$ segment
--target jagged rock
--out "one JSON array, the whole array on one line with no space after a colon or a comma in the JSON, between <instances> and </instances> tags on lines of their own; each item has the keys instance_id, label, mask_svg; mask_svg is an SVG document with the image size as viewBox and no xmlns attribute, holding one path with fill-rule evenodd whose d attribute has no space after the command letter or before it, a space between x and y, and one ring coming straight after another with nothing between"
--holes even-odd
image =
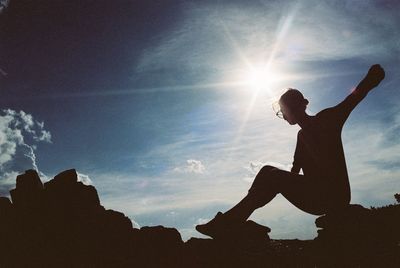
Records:
<instances>
[{"instance_id":1,"label":"jagged rock","mask_svg":"<svg viewBox=\"0 0 400 268\"><path fill-rule=\"evenodd\" d=\"M333 241L342 240L346 241L352 239L353 241L367 243L377 243L379 240L390 241L400 240L398 228L400 225L400 209L396 206L389 207L378 210L373 210L365 208L360 205L352 205L341 211L322 216L316 219L316 226L323 229L318 231L318 239ZM387 221L388 217L392 219L391 221Z\"/></svg>"},{"instance_id":2,"label":"jagged rock","mask_svg":"<svg viewBox=\"0 0 400 268\"><path fill-rule=\"evenodd\" d=\"M169 247L179 247L183 245L183 242L180 233L174 228L168 228L161 226L155 226L151 227L146 226L139 229L141 230L135 229L134 232L137 237L137 241L141 240L142 243L151 243L158 246L158 247L167 249Z\"/></svg>"},{"instance_id":3,"label":"jagged rock","mask_svg":"<svg viewBox=\"0 0 400 268\"><path fill-rule=\"evenodd\" d=\"M370 237L370 234L374 233L378 226L372 221L371 214L371 210L365 208L360 205L349 205L349 206L339 211L332 212L326 215L317 218L315 222L317 227L321 228L323 229L318 230L318 235L317 239L321 240L336 241L348 240L350 238L354 241L364 241L365 239Z\"/></svg>"},{"instance_id":4,"label":"jagged rock","mask_svg":"<svg viewBox=\"0 0 400 268\"><path fill-rule=\"evenodd\" d=\"M161 226L154 226L152 227L143 227L140 229L134 229L132 237L134 242L134 251L137 252L137 256L141 267L185 267L181 265L183 248L184 244L180 234L175 228L168 228Z\"/></svg>"},{"instance_id":5,"label":"jagged rock","mask_svg":"<svg viewBox=\"0 0 400 268\"><path fill-rule=\"evenodd\" d=\"M346 265L350 266L387 267L384 262L390 259L389 263L398 262L400 265L400 259L394 256L400 252L396 248L400 240L399 228L400 222L400 206L393 206L387 209L383 208L379 210L367 209L359 205L351 205L344 209L319 217L316 221L316 226L324 229L318 230L314 251L318 253L319 261L324 265L328 264L339 267Z\"/></svg>"},{"instance_id":6,"label":"jagged rock","mask_svg":"<svg viewBox=\"0 0 400 268\"><path fill-rule=\"evenodd\" d=\"M282 240L270 240L268 236L269 228L249 221L240 229L232 233L230 239L191 239L184 244L177 229L159 226L136 229L132 228L132 222L123 213L105 209L101 205L95 188L78 182L76 170L69 170L61 173L43 187L36 171L28 171L18 177L16 189L12 190L12 204L8 198L0 197L0 267L181 267L333 267L400 267L400 204L377 209L367 209L354 205L345 210L319 218L315 223L323 228L316 241ZM33 206L27 202L32 200Z\"/></svg>"},{"instance_id":7,"label":"jagged rock","mask_svg":"<svg viewBox=\"0 0 400 268\"><path fill-rule=\"evenodd\" d=\"M16 188L19 189L43 190L43 185L37 172L38 171L32 170L28 170L22 175L18 175L16 179Z\"/></svg>"},{"instance_id":8,"label":"jagged rock","mask_svg":"<svg viewBox=\"0 0 400 268\"><path fill-rule=\"evenodd\" d=\"M126 233L131 231L133 227L131 220L122 213L117 211L111 210L106 210L104 213L104 224L110 228L114 228L116 232L126 234Z\"/></svg>"},{"instance_id":9,"label":"jagged rock","mask_svg":"<svg viewBox=\"0 0 400 268\"><path fill-rule=\"evenodd\" d=\"M7 224L7 228L10 221L12 210L12 205L10 200L9 199L9 198L4 197L0 197L0 235L1 233L1 229L4 229Z\"/></svg>"},{"instance_id":10,"label":"jagged rock","mask_svg":"<svg viewBox=\"0 0 400 268\"><path fill-rule=\"evenodd\" d=\"M75 210L77 209L82 210L87 209L100 208L100 201L98 196L97 191L93 186L89 185L85 185L78 181L78 176L74 168L60 173L54 177L54 179L49 181L44 184L45 192L45 200L48 205L49 206L56 210L69 209Z\"/></svg>"},{"instance_id":11,"label":"jagged rock","mask_svg":"<svg viewBox=\"0 0 400 268\"><path fill-rule=\"evenodd\" d=\"M247 220L245 224L241 234L239 236L243 238L244 239L248 239L260 241L264 241L266 242L270 240L269 235L268 235L271 230L269 227L261 225L251 220Z\"/></svg>"},{"instance_id":12,"label":"jagged rock","mask_svg":"<svg viewBox=\"0 0 400 268\"><path fill-rule=\"evenodd\" d=\"M188 256L185 267L263 267L271 257L270 239L268 234L271 230L267 227L254 222L255 221L248 220L242 225L228 232L223 236L216 239L208 239L192 238L187 241L185 248L185 255Z\"/></svg>"},{"instance_id":13,"label":"jagged rock","mask_svg":"<svg viewBox=\"0 0 400 268\"><path fill-rule=\"evenodd\" d=\"M10 202L9 198L5 197L0 197L0 216L2 212L10 210L12 206L11 201Z\"/></svg>"},{"instance_id":14,"label":"jagged rock","mask_svg":"<svg viewBox=\"0 0 400 268\"><path fill-rule=\"evenodd\" d=\"M50 188L53 186L57 187L58 186L63 186L74 185L77 181L78 183L78 177L77 173L75 169L70 169L62 172L57 175L51 180L45 183L46 188Z\"/></svg>"},{"instance_id":15,"label":"jagged rock","mask_svg":"<svg viewBox=\"0 0 400 268\"><path fill-rule=\"evenodd\" d=\"M39 176L35 170L28 170L23 174L17 176L16 183L16 188L10 191L10 194L12 199L12 203L17 207L23 209L36 209L41 206L43 190L43 185L41 181Z\"/></svg>"},{"instance_id":16,"label":"jagged rock","mask_svg":"<svg viewBox=\"0 0 400 268\"><path fill-rule=\"evenodd\" d=\"M363 206L356 204L352 204L342 210L330 213L317 218L315 222L317 227L322 228L333 228L338 229L342 228L357 227L365 221L369 214L370 210L363 207Z\"/></svg>"}]
</instances>

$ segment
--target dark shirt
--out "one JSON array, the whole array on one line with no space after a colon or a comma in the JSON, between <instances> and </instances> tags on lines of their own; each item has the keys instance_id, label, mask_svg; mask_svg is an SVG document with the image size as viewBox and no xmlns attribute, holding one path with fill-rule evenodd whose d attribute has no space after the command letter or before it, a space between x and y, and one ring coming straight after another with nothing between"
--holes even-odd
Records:
<instances>
[{"instance_id":1,"label":"dark shirt","mask_svg":"<svg viewBox=\"0 0 400 268\"><path fill-rule=\"evenodd\" d=\"M350 194L348 175L341 137L341 132L344 124L351 112L360 101L367 95L356 91L351 94L342 102L334 107L328 108L323 110L311 118L310 122L298 132L297 142L292 171L299 172L302 168L304 176L321 183L327 187L332 188L332 192L335 188L341 191L344 189Z\"/></svg>"}]
</instances>

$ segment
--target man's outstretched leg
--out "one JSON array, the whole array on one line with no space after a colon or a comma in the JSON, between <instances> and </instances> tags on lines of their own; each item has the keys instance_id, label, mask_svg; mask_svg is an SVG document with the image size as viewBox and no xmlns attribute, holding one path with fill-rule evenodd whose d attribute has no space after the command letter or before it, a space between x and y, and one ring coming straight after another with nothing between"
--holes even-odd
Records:
<instances>
[{"instance_id":1,"label":"man's outstretched leg","mask_svg":"<svg viewBox=\"0 0 400 268\"><path fill-rule=\"evenodd\" d=\"M279 193L280 193L289 201L298 208L308 213L315 215L321 215L327 212L328 209L336 206L341 203L334 198L342 195L340 190L335 190L321 178L313 178L286 171L270 166L264 166L257 175L249 191L247 196L231 209L224 214L219 212L214 219L205 224L196 226L196 230L204 234L212 237L223 236L230 232L237 230L242 226L253 212L258 208L262 207L268 203Z\"/></svg>"},{"instance_id":2,"label":"man's outstretched leg","mask_svg":"<svg viewBox=\"0 0 400 268\"><path fill-rule=\"evenodd\" d=\"M257 175L247 195L236 205L231 209L223 214L220 212L208 223L196 226L196 230L206 235L213 237L223 236L228 233L230 233L243 225L252 213L258 208L262 207L271 201L279 191L279 177L275 171L279 169L271 166L264 166Z\"/></svg>"}]
</instances>

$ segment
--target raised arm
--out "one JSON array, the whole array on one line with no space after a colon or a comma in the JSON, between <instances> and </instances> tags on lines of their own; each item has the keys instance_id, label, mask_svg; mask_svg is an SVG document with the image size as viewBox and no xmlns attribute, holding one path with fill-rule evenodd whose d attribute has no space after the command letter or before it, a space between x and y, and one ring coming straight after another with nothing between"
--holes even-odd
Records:
<instances>
[{"instance_id":1,"label":"raised arm","mask_svg":"<svg viewBox=\"0 0 400 268\"><path fill-rule=\"evenodd\" d=\"M384 69L378 64L376 64L371 66L368 72L364 78L352 92L349 96L346 97L345 100L333 108L336 110L336 117L343 125L346 120L351 112L365 97L372 89L379 85L380 82L384 79L385 75Z\"/></svg>"}]
</instances>

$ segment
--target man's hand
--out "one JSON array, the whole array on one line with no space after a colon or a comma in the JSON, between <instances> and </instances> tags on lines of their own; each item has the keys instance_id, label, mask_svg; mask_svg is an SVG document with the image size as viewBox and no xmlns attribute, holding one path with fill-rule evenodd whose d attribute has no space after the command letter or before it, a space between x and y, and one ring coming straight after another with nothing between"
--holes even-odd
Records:
<instances>
[{"instance_id":1,"label":"man's hand","mask_svg":"<svg viewBox=\"0 0 400 268\"><path fill-rule=\"evenodd\" d=\"M371 66L366 76L362 81L360 84L363 87L368 88L366 89L371 89L377 86L383 80L385 76L385 72L383 68L378 64L376 64Z\"/></svg>"},{"instance_id":2,"label":"man's hand","mask_svg":"<svg viewBox=\"0 0 400 268\"><path fill-rule=\"evenodd\" d=\"M361 82L357 86L350 95L346 97L344 101L343 101L334 108L338 111L337 113L338 121L343 125L347 119L352 110L363 100L372 89L379 85L380 82L384 79L385 75L384 69L378 64L376 64L371 66L367 74Z\"/></svg>"}]
</instances>

